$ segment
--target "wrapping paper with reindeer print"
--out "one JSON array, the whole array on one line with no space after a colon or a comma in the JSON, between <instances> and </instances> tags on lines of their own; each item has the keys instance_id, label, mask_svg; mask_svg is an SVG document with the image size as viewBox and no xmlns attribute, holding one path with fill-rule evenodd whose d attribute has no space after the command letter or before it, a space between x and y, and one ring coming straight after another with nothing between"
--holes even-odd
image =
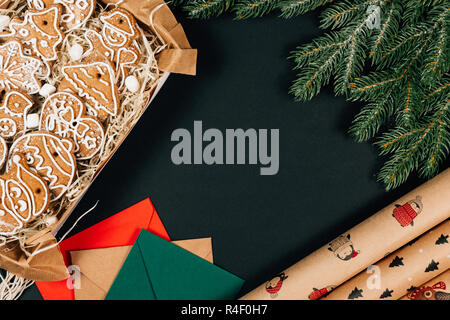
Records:
<instances>
[{"instance_id":1,"label":"wrapping paper with reindeer print","mask_svg":"<svg viewBox=\"0 0 450 320\"><path fill-rule=\"evenodd\" d=\"M378 261L450 217L450 168L439 175L400 198L377 213L338 237L263 284L241 298L245 300L262 299L306 299L317 300L331 292L332 290Z\"/></svg>"},{"instance_id":2,"label":"wrapping paper with reindeer print","mask_svg":"<svg viewBox=\"0 0 450 320\"><path fill-rule=\"evenodd\" d=\"M450 246L449 242L450 228L450 220L447 220L438 226L420 236L375 264L368 267L367 269L334 290L324 299L329 300L395 300L400 298L409 292L413 292L419 286L435 277L444 271L448 270L450 266Z\"/></svg>"},{"instance_id":3,"label":"wrapping paper with reindeer print","mask_svg":"<svg viewBox=\"0 0 450 320\"><path fill-rule=\"evenodd\" d=\"M411 287L408 293L399 300L450 300L450 270L448 270L443 273L418 287Z\"/></svg>"}]
</instances>

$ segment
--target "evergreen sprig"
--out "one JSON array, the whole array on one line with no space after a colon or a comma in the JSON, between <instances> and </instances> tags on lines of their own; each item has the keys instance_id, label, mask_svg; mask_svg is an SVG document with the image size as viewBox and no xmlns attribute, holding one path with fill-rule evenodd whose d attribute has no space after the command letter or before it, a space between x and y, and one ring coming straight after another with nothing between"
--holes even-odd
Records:
<instances>
[{"instance_id":1,"label":"evergreen sprig","mask_svg":"<svg viewBox=\"0 0 450 320\"><path fill-rule=\"evenodd\" d=\"M427 179L435 175L449 154L450 142L450 0L357 0L241 0L227 1L179 0L177 4L182 5L191 18L208 18L229 11L234 12L238 19L255 18L277 11L281 17L290 18L324 6L320 16L321 28L331 30L307 44L298 47L291 55L298 75L290 90L298 101L310 100L320 92L323 87L332 81L335 93L346 96L348 100L364 102L364 106L354 120L349 132L359 142L375 139L375 143L380 149L380 154L388 158L378 176L388 189L398 187L414 170Z\"/></svg>"}]
</instances>

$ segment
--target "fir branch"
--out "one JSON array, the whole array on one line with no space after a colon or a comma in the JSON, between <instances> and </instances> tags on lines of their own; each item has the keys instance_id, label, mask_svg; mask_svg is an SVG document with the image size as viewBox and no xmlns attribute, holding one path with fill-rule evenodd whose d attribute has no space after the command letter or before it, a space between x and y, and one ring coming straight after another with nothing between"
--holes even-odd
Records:
<instances>
[{"instance_id":1,"label":"fir branch","mask_svg":"<svg viewBox=\"0 0 450 320\"><path fill-rule=\"evenodd\" d=\"M238 0L233 10L236 15L236 19L242 19L255 18L263 16L268 14L278 8L280 0Z\"/></svg>"},{"instance_id":2,"label":"fir branch","mask_svg":"<svg viewBox=\"0 0 450 320\"><path fill-rule=\"evenodd\" d=\"M448 131L448 121L450 100L447 100L440 109L426 126L405 132L403 128L398 128L391 132L384 135L378 144L382 146L381 154L392 154L391 158L388 160L379 173L379 180L384 182L388 190L396 187L405 181L411 172L420 168L423 174L428 175L438 170L432 167L438 165L439 160L436 156L446 156L448 153L448 143L447 136L443 139L442 129L445 123L446 129ZM430 150L429 146L434 143L435 147L430 154ZM423 166L425 162L431 168L427 170L427 165Z\"/></svg>"},{"instance_id":3,"label":"fir branch","mask_svg":"<svg viewBox=\"0 0 450 320\"><path fill-rule=\"evenodd\" d=\"M328 3L333 2L332 0L284 0L280 2L281 17L286 18L291 18L305 13L313 10Z\"/></svg>"},{"instance_id":4,"label":"fir branch","mask_svg":"<svg viewBox=\"0 0 450 320\"><path fill-rule=\"evenodd\" d=\"M380 153L388 158L377 178L384 182L387 189L395 188L406 180L413 171L417 171L420 175L428 178L436 174L449 153L450 145L450 6L448 0L252 0L225 1L221 0L174 0L185 8L191 17L209 18L227 12L234 12L238 19L256 18L278 10L281 17L290 18L325 5L321 15L321 27L331 29L329 33L315 39L311 43L299 46L291 53L290 58L294 60L298 74L290 89L296 100L304 101L311 99L334 78L334 93L346 96L348 100L367 102L352 123L349 132L357 141L364 141L379 136L377 143L381 149Z\"/></svg>"},{"instance_id":5,"label":"fir branch","mask_svg":"<svg viewBox=\"0 0 450 320\"><path fill-rule=\"evenodd\" d=\"M209 19L213 17L217 17L230 9L234 4L234 0L189 0L187 1L178 1L173 4L174 5L182 6L183 10L187 13L189 18L204 19Z\"/></svg>"},{"instance_id":6,"label":"fir branch","mask_svg":"<svg viewBox=\"0 0 450 320\"><path fill-rule=\"evenodd\" d=\"M393 85L385 97L379 101L368 103L360 112L353 121L349 131L356 141L361 142L373 138L378 132L382 125L386 123L393 114L394 106L393 92L395 88Z\"/></svg>"}]
</instances>

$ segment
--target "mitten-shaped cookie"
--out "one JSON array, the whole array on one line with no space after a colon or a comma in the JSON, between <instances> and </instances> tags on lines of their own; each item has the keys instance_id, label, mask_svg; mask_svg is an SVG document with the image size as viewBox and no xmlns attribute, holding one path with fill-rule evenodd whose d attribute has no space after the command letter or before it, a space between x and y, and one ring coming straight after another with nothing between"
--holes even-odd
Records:
<instances>
[{"instance_id":1,"label":"mitten-shaped cookie","mask_svg":"<svg viewBox=\"0 0 450 320\"><path fill-rule=\"evenodd\" d=\"M14 154L9 161L9 168L6 173L0 176L0 193L1 197L0 208L0 235L5 236L15 234L47 209L50 199L50 194L46 182L38 175L31 170L22 154Z\"/></svg>"}]
</instances>

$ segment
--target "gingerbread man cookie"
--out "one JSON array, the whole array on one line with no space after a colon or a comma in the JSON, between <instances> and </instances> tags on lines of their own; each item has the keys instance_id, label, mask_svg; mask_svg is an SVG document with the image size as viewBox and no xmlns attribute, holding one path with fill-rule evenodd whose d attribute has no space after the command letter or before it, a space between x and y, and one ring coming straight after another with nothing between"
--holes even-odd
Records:
<instances>
[{"instance_id":1,"label":"gingerbread man cookie","mask_svg":"<svg viewBox=\"0 0 450 320\"><path fill-rule=\"evenodd\" d=\"M59 4L63 6L63 12L61 18L61 26L66 30L71 30L81 26L91 17L94 11L96 4L96 0L28 0L29 7L40 10L42 10L56 4Z\"/></svg>"},{"instance_id":2,"label":"gingerbread man cookie","mask_svg":"<svg viewBox=\"0 0 450 320\"><path fill-rule=\"evenodd\" d=\"M50 193L46 182L38 175L31 170L22 154L14 154L10 160L7 172L0 176L0 193L1 197L0 208L0 235L6 236L15 234L30 222L46 210L50 201Z\"/></svg>"},{"instance_id":3,"label":"gingerbread man cookie","mask_svg":"<svg viewBox=\"0 0 450 320\"><path fill-rule=\"evenodd\" d=\"M49 131L55 133L64 138L69 138L75 142L75 147L74 152L77 158L82 160L91 158L98 153L104 142L105 136L103 127L99 121L92 117L85 115L85 107L83 103L78 97L71 93L67 92L58 92L49 96L44 103L41 114L40 129Z\"/></svg>"},{"instance_id":4,"label":"gingerbread man cookie","mask_svg":"<svg viewBox=\"0 0 450 320\"><path fill-rule=\"evenodd\" d=\"M44 180L48 182L51 195L51 202L59 199L67 190L75 178L76 172L76 161L73 153L74 145L70 140L61 138L55 134L43 131L37 131L23 135L16 140L11 147L11 155L21 154L25 154L28 165L38 173Z\"/></svg>"},{"instance_id":5,"label":"gingerbread man cookie","mask_svg":"<svg viewBox=\"0 0 450 320\"><path fill-rule=\"evenodd\" d=\"M56 5L44 10L28 10L25 14L24 20L14 19L10 22L11 35L23 41L24 45L28 45L33 49L31 50L45 61L52 61L57 59L58 46L60 45L63 39L63 34L59 27L61 16L61 7Z\"/></svg>"},{"instance_id":6,"label":"gingerbread man cookie","mask_svg":"<svg viewBox=\"0 0 450 320\"><path fill-rule=\"evenodd\" d=\"M43 63L37 58L24 55L22 44L16 40L12 40L0 46L0 89L11 90L22 90L30 94L38 93L40 89L40 82L37 80L36 75Z\"/></svg>"},{"instance_id":7,"label":"gingerbread man cookie","mask_svg":"<svg viewBox=\"0 0 450 320\"><path fill-rule=\"evenodd\" d=\"M10 91L5 94L3 98L3 102L0 108L0 137L7 139L12 139L18 132L23 131L26 127L26 120L29 110L33 106L33 102L30 97L26 94L18 91Z\"/></svg>"},{"instance_id":8,"label":"gingerbread man cookie","mask_svg":"<svg viewBox=\"0 0 450 320\"><path fill-rule=\"evenodd\" d=\"M68 90L78 94L81 97L86 99L90 111L102 122L110 115L117 115L119 106L119 99L117 86L113 66L107 61L97 61L91 62L87 61L82 63L62 67L62 73L64 77L60 84L59 91Z\"/></svg>"}]
</instances>

